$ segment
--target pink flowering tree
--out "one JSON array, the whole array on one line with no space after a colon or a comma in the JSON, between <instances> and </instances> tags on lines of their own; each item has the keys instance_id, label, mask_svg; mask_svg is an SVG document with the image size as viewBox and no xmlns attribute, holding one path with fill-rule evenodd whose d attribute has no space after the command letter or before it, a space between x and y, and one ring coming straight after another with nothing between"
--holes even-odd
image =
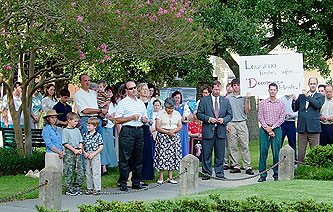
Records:
<instances>
[{"instance_id":1,"label":"pink flowering tree","mask_svg":"<svg viewBox=\"0 0 333 212\"><path fill-rule=\"evenodd\" d=\"M206 31L202 29L201 24L193 19L195 11L195 4L189 1L177 0L165 0L161 1L151 0L140 1L134 0L112 1L99 1L93 0L88 2L90 10L86 10L86 5L82 7L84 1L77 1L73 11L76 14L81 14L80 18L88 32L94 31L94 43L85 43L84 53L86 53L87 60L91 61L110 64L115 56L120 56L127 59L161 60L165 59L195 56L210 50Z\"/></svg>"},{"instance_id":2,"label":"pink flowering tree","mask_svg":"<svg viewBox=\"0 0 333 212\"><path fill-rule=\"evenodd\" d=\"M176 0L150 1L130 0L116 1L50 0L8 0L1 4L0 13L0 61L1 79L4 83L8 95L9 110L13 118L17 147L22 155L31 153L30 115L32 95L39 88L46 84L70 79L80 68L92 66L101 69L112 66L117 56L131 60L152 60L156 61L171 58L178 58L197 55L210 49L210 45L206 41L206 33L192 17L196 7L190 1ZM22 100L22 105L18 111L15 110L12 94L14 80L19 75L21 79L23 91ZM19 124L19 116L23 111L24 123L25 143L23 142L22 131ZM35 84L36 77L40 78L39 82Z\"/></svg>"}]
</instances>

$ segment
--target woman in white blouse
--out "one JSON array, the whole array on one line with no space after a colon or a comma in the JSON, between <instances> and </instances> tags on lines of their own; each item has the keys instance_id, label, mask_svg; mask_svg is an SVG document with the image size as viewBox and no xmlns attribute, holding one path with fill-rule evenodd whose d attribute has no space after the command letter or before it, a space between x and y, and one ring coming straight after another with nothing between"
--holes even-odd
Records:
<instances>
[{"instance_id":1,"label":"woman in white blouse","mask_svg":"<svg viewBox=\"0 0 333 212\"><path fill-rule=\"evenodd\" d=\"M45 115L50 109L53 109L53 106L59 101L56 99L55 92L55 86L52 84L48 84L46 87L46 92L43 99L42 100L42 108Z\"/></svg>"},{"instance_id":2,"label":"woman in white blouse","mask_svg":"<svg viewBox=\"0 0 333 212\"><path fill-rule=\"evenodd\" d=\"M164 102L164 109L160 111L157 115L156 120L156 126L157 134L155 148L154 166L160 171L159 181L156 183L161 184L163 183L163 171L167 169L169 178L168 182L174 184L178 184L173 178L173 170L178 170L180 166L180 162L182 157L179 131L182 129L181 117L180 113L174 110L175 104L175 100L172 98L167 98Z\"/></svg>"}]
</instances>

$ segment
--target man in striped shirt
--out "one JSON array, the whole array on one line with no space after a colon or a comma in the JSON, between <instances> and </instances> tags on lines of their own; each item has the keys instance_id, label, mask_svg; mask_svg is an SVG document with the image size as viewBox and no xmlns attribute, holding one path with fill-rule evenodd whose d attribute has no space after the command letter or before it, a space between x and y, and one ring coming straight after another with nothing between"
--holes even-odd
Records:
<instances>
[{"instance_id":1,"label":"man in striped shirt","mask_svg":"<svg viewBox=\"0 0 333 212\"><path fill-rule=\"evenodd\" d=\"M120 190L123 191L127 191L127 180L130 172L132 171L132 189L141 189L142 187L140 183L142 176L142 165L143 143L144 145L143 136L143 132L142 125L148 121L147 117L147 111L145 105L141 100L137 98L137 89L136 84L132 81L130 81L125 84L126 88L125 88L127 96L118 103L116 114L116 123L122 125L121 130L119 134L119 166L120 178L119 176Z\"/></svg>"},{"instance_id":2,"label":"man in striped shirt","mask_svg":"<svg viewBox=\"0 0 333 212\"><path fill-rule=\"evenodd\" d=\"M273 160L273 164L278 163L279 159L279 152L281 148L282 136L281 124L284 122L285 115L286 115L284 103L276 97L278 91L278 87L276 83L271 83L268 90L269 94L269 98L265 99L260 103L258 113L258 118L261 125L259 138L260 146L259 173L266 169L267 157L270 144L272 146ZM278 180L278 167L276 166L273 170L274 174L273 175L274 181ZM259 178L258 182L262 182L266 181L267 173L268 172L264 172Z\"/></svg>"}]
</instances>

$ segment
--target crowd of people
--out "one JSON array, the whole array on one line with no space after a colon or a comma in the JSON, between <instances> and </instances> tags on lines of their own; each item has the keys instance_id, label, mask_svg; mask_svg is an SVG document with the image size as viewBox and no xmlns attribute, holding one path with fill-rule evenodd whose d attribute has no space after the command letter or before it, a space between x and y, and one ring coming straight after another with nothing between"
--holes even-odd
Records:
<instances>
[{"instance_id":1,"label":"crowd of people","mask_svg":"<svg viewBox=\"0 0 333 212\"><path fill-rule=\"evenodd\" d=\"M249 132L247 126L247 115L251 109L250 104L250 94L240 96L240 81L234 78L226 87L226 96L221 96L221 83L215 80L212 86L205 85L200 88L202 98L197 103L196 110L190 111L182 100L182 92L176 91L167 99L159 99L158 89L147 83L137 84L133 81L129 81L120 86L117 94L104 80L93 84L87 74L82 74L79 78L81 87L74 95L75 108L68 104L70 93L68 89L59 90L59 100L55 94L55 84L47 85L44 98L39 89L33 94L30 127L35 128L43 128L42 135L46 145L45 166L62 170L65 176L66 195L82 195L81 187L86 176L86 194L98 195L101 191L101 177L108 174L108 167L119 167L119 182L120 191L128 191L127 181L132 181L132 189L142 189L147 185L144 180L154 180L154 170L159 170L158 184L166 182L177 184L173 176L173 170L179 170L181 159L191 153L199 157L202 162L203 180L208 180L213 176L212 161L213 157L215 177L224 178L224 171L230 168L230 173L240 173L245 169L245 174L253 175L249 146ZM269 98L260 101L258 108L258 117L260 128L259 144L260 148L259 171L265 171L269 147L272 147L274 165L278 160L278 156L285 137L287 136L289 144L295 151L295 160L304 161L307 143L311 146L333 144L333 116L332 85L319 86L317 91L318 81L315 77L308 80L309 90L298 96L292 95L285 95L277 99L278 85L272 82L268 87ZM4 118L3 127L14 127L8 108L7 97L4 96L2 109ZM13 87L13 97L16 110L21 106L22 86L18 81ZM273 179L278 180L278 165L273 170ZM258 181L266 181L267 173L262 173ZM296 151L296 130L298 134L298 151ZM164 171L168 172L168 180L164 179ZM324 92L318 92L323 86ZM23 120L19 123L23 126Z\"/></svg>"}]
</instances>

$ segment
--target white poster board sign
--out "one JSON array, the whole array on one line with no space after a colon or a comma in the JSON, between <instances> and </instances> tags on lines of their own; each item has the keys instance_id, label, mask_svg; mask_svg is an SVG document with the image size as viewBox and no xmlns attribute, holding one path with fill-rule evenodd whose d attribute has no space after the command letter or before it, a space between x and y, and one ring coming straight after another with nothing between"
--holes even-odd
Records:
<instances>
[{"instance_id":1,"label":"white poster board sign","mask_svg":"<svg viewBox=\"0 0 333 212\"><path fill-rule=\"evenodd\" d=\"M270 83L275 82L278 86L279 90L277 95L294 94L300 94L304 86L303 71L303 58L302 54L287 54L283 55L269 55L247 56L241 56L239 65L240 71L240 83L241 95L246 95L247 92L250 92L251 96L268 96L268 87Z\"/></svg>"}]
</instances>

